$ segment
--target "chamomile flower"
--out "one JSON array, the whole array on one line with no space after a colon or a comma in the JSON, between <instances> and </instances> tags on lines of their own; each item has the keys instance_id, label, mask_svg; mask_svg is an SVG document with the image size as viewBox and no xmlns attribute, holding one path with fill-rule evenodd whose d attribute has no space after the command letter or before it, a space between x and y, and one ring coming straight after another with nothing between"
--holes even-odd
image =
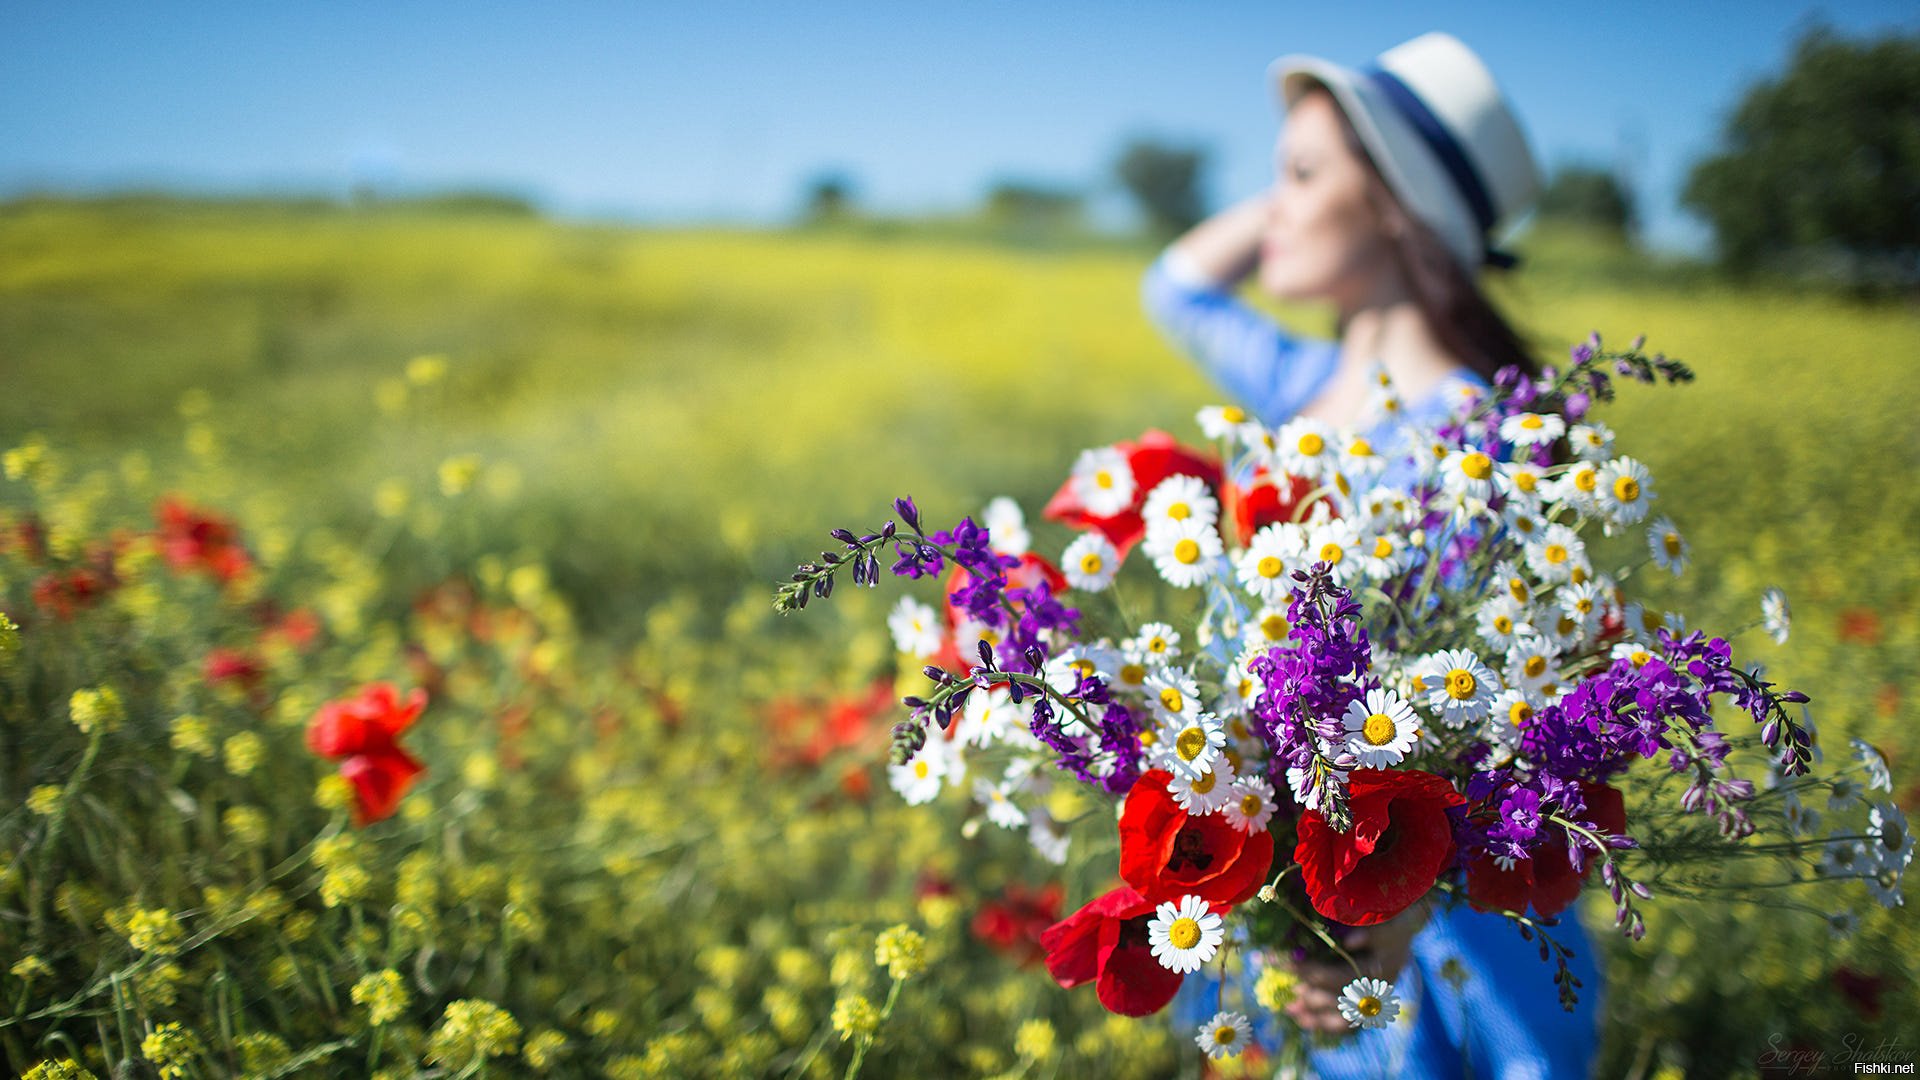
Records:
<instances>
[{"instance_id":1,"label":"chamomile flower","mask_svg":"<svg viewBox=\"0 0 1920 1080\"><path fill-rule=\"evenodd\" d=\"M1866 876L1865 883L1871 896L1886 909L1903 906L1904 900L1900 884L1902 875L1896 870L1881 868Z\"/></svg>"},{"instance_id":2,"label":"chamomile flower","mask_svg":"<svg viewBox=\"0 0 1920 1080\"><path fill-rule=\"evenodd\" d=\"M1155 716L1163 723L1175 726L1183 726L1200 713L1201 704L1198 684L1178 669L1167 668L1148 675L1143 689Z\"/></svg>"},{"instance_id":3,"label":"chamomile flower","mask_svg":"<svg viewBox=\"0 0 1920 1080\"><path fill-rule=\"evenodd\" d=\"M1181 636L1170 624L1155 622L1142 625L1131 644L1152 663L1164 664L1180 655Z\"/></svg>"},{"instance_id":4,"label":"chamomile flower","mask_svg":"<svg viewBox=\"0 0 1920 1080\"><path fill-rule=\"evenodd\" d=\"M1256 599L1266 603L1280 602L1291 590L1290 569L1299 564L1303 553L1305 532L1299 526L1280 523L1266 526L1257 532L1235 562L1236 576L1243 589Z\"/></svg>"},{"instance_id":5,"label":"chamomile flower","mask_svg":"<svg viewBox=\"0 0 1920 1080\"><path fill-rule=\"evenodd\" d=\"M1330 430L1321 422L1309 419L1296 419L1281 427L1275 436L1277 463L1287 473L1313 479L1323 478L1337 466L1338 454Z\"/></svg>"},{"instance_id":6,"label":"chamomile flower","mask_svg":"<svg viewBox=\"0 0 1920 1080\"><path fill-rule=\"evenodd\" d=\"M1622 641L1613 646L1609 658L1615 660L1626 659L1636 668L1642 667L1656 657L1645 645L1635 641Z\"/></svg>"},{"instance_id":7,"label":"chamomile flower","mask_svg":"<svg viewBox=\"0 0 1920 1080\"><path fill-rule=\"evenodd\" d=\"M1248 622L1243 633L1244 640L1248 646L1262 651L1273 646L1286 644L1290 637L1292 626L1287 614L1288 608L1285 603L1261 607Z\"/></svg>"},{"instance_id":8,"label":"chamomile flower","mask_svg":"<svg viewBox=\"0 0 1920 1080\"><path fill-rule=\"evenodd\" d=\"M1175 474L1162 481L1149 493L1142 507L1142 519L1150 530L1158 523L1196 521L1212 524L1218 520L1219 506L1204 480L1185 474Z\"/></svg>"},{"instance_id":9,"label":"chamomile flower","mask_svg":"<svg viewBox=\"0 0 1920 1080\"><path fill-rule=\"evenodd\" d=\"M1355 501L1355 507L1361 519L1360 524L1366 531L1381 531L1411 525L1418 517L1417 508L1406 492L1383 486L1374 486Z\"/></svg>"},{"instance_id":10,"label":"chamomile flower","mask_svg":"<svg viewBox=\"0 0 1920 1080\"><path fill-rule=\"evenodd\" d=\"M1229 760L1224 755L1214 760L1212 769L1204 775L1195 776L1175 770L1167 788L1177 804L1191 815L1199 816L1217 812L1227 806L1234 796L1233 785L1238 775Z\"/></svg>"},{"instance_id":11,"label":"chamomile flower","mask_svg":"<svg viewBox=\"0 0 1920 1080\"><path fill-rule=\"evenodd\" d=\"M1496 564L1492 578L1495 594L1504 593L1523 605L1530 603L1533 593L1531 584L1518 565L1511 561L1503 561Z\"/></svg>"},{"instance_id":12,"label":"chamomile flower","mask_svg":"<svg viewBox=\"0 0 1920 1080\"><path fill-rule=\"evenodd\" d=\"M1677 576L1682 574L1688 561L1690 548L1670 518L1663 516L1654 521L1649 527L1647 535L1648 547L1655 564Z\"/></svg>"},{"instance_id":13,"label":"chamomile flower","mask_svg":"<svg viewBox=\"0 0 1920 1080\"><path fill-rule=\"evenodd\" d=\"M1850 877L1859 876L1869 872L1875 868L1875 862L1865 845L1856 840L1836 839L1830 838L1825 844L1821 865L1822 873L1828 877Z\"/></svg>"},{"instance_id":14,"label":"chamomile flower","mask_svg":"<svg viewBox=\"0 0 1920 1080\"><path fill-rule=\"evenodd\" d=\"M1763 626L1777 644L1784 644L1790 635L1791 613L1786 594L1780 589L1776 587L1765 590L1761 600Z\"/></svg>"},{"instance_id":15,"label":"chamomile flower","mask_svg":"<svg viewBox=\"0 0 1920 1080\"><path fill-rule=\"evenodd\" d=\"M1167 741L1172 761L1178 769L1192 776L1198 776L1213 770L1216 762L1223 759L1222 750L1226 742L1225 728L1212 714L1198 713L1184 721L1180 727L1171 730Z\"/></svg>"},{"instance_id":16,"label":"chamomile flower","mask_svg":"<svg viewBox=\"0 0 1920 1080\"><path fill-rule=\"evenodd\" d=\"M1903 811L1890 801L1873 804L1869 812L1868 834L1872 839L1870 850L1880 868L1903 872L1905 867L1912 861L1915 845Z\"/></svg>"},{"instance_id":17,"label":"chamomile flower","mask_svg":"<svg viewBox=\"0 0 1920 1080\"><path fill-rule=\"evenodd\" d=\"M1128 642L1121 649L1107 655L1100 669L1102 675L1114 691L1144 692L1147 678L1162 662L1134 642Z\"/></svg>"},{"instance_id":18,"label":"chamomile flower","mask_svg":"<svg viewBox=\"0 0 1920 1080\"><path fill-rule=\"evenodd\" d=\"M1476 621L1480 636L1497 651L1505 652L1520 634L1528 631L1531 611L1528 605L1514 598L1510 592L1502 591L1480 605L1476 613Z\"/></svg>"},{"instance_id":19,"label":"chamomile flower","mask_svg":"<svg viewBox=\"0 0 1920 1080\"><path fill-rule=\"evenodd\" d=\"M1678 613L1654 611L1637 602L1626 606L1623 612L1623 621L1627 632L1638 640L1650 646L1657 646L1659 642L1659 632L1664 629L1677 637L1682 636L1685 628L1685 618Z\"/></svg>"},{"instance_id":20,"label":"chamomile flower","mask_svg":"<svg viewBox=\"0 0 1920 1080\"><path fill-rule=\"evenodd\" d=\"M1126 455L1113 446L1084 450L1078 457L1072 469L1071 480L1073 492L1087 512L1097 517L1107 517L1123 512L1132 505L1135 494L1135 478Z\"/></svg>"},{"instance_id":21,"label":"chamomile flower","mask_svg":"<svg viewBox=\"0 0 1920 1080\"><path fill-rule=\"evenodd\" d=\"M1411 551L1404 537L1395 532L1381 532L1369 538L1363 538L1359 545L1360 562L1362 571L1367 579L1374 581L1383 581L1393 577L1405 570L1410 560Z\"/></svg>"},{"instance_id":22,"label":"chamomile flower","mask_svg":"<svg viewBox=\"0 0 1920 1080\"><path fill-rule=\"evenodd\" d=\"M1830 782L1828 797L1828 809L1838 812L1850 810L1864 797L1864 789L1850 777L1836 776Z\"/></svg>"},{"instance_id":23,"label":"chamomile flower","mask_svg":"<svg viewBox=\"0 0 1920 1080\"><path fill-rule=\"evenodd\" d=\"M1165 968L1184 975L1192 972L1213 958L1224 938L1223 921L1220 915L1211 912L1206 901L1199 896L1186 895L1177 902L1161 902L1147 928L1152 955Z\"/></svg>"},{"instance_id":24,"label":"chamomile flower","mask_svg":"<svg viewBox=\"0 0 1920 1080\"><path fill-rule=\"evenodd\" d=\"M1551 583L1559 583L1571 580L1576 569L1584 569L1586 574L1592 574L1584 543L1571 528L1563 524L1548 525L1537 539L1524 547L1528 567L1541 580Z\"/></svg>"},{"instance_id":25,"label":"chamomile flower","mask_svg":"<svg viewBox=\"0 0 1920 1080\"><path fill-rule=\"evenodd\" d=\"M1350 483L1361 481L1369 483L1385 469L1388 460L1364 436L1355 435L1345 441L1336 464L1337 469ZM1351 496L1351 489L1343 490L1343 495Z\"/></svg>"},{"instance_id":26,"label":"chamomile flower","mask_svg":"<svg viewBox=\"0 0 1920 1080\"><path fill-rule=\"evenodd\" d=\"M1341 1013L1353 1027L1364 1029L1382 1028L1393 1022L1399 1015L1400 1003L1392 984L1381 979L1362 977L1355 979L1344 988L1338 1002Z\"/></svg>"},{"instance_id":27,"label":"chamomile flower","mask_svg":"<svg viewBox=\"0 0 1920 1080\"><path fill-rule=\"evenodd\" d=\"M1509 417L1502 421L1499 430L1500 438L1509 444L1528 447L1549 444L1566 432L1565 422L1559 415L1524 412Z\"/></svg>"},{"instance_id":28,"label":"chamomile flower","mask_svg":"<svg viewBox=\"0 0 1920 1080\"><path fill-rule=\"evenodd\" d=\"M1536 706L1527 693L1516 687L1502 691L1492 702L1489 719L1489 731L1502 743L1517 748L1520 732L1526 724L1532 720L1536 712Z\"/></svg>"},{"instance_id":29,"label":"chamomile flower","mask_svg":"<svg viewBox=\"0 0 1920 1080\"><path fill-rule=\"evenodd\" d=\"M986 689L978 689L969 695L955 729L954 741L978 747L986 747L1006 740L1020 733L1028 733L1028 721L1031 707L1024 702L1019 705L1014 704L1009 690L1002 686Z\"/></svg>"},{"instance_id":30,"label":"chamomile flower","mask_svg":"<svg viewBox=\"0 0 1920 1080\"><path fill-rule=\"evenodd\" d=\"M1255 834L1266 828L1277 806L1272 785L1266 779L1256 776L1238 778L1232 785L1231 796L1221 812L1235 829L1250 835Z\"/></svg>"},{"instance_id":31,"label":"chamomile flower","mask_svg":"<svg viewBox=\"0 0 1920 1080\"><path fill-rule=\"evenodd\" d=\"M1552 644L1537 634L1531 633L1516 638L1506 653L1508 680L1511 684L1530 692L1539 692L1555 680L1558 651Z\"/></svg>"},{"instance_id":32,"label":"chamomile flower","mask_svg":"<svg viewBox=\"0 0 1920 1080\"><path fill-rule=\"evenodd\" d=\"M1600 465L1584 461L1575 464L1552 484L1547 496L1551 500L1563 503L1582 513L1593 513L1598 511L1597 493L1599 487Z\"/></svg>"},{"instance_id":33,"label":"chamomile flower","mask_svg":"<svg viewBox=\"0 0 1920 1080\"><path fill-rule=\"evenodd\" d=\"M936 655L941 649L944 624L933 608L910 597L904 595L894 608L887 621L897 650L904 654L923 659Z\"/></svg>"},{"instance_id":34,"label":"chamomile flower","mask_svg":"<svg viewBox=\"0 0 1920 1080\"><path fill-rule=\"evenodd\" d=\"M1084 592L1097 593L1105 590L1112 584L1120 563L1118 552L1109 540L1098 531L1089 531L1076 538L1065 550L1062 557L1062 571L1071 587Z\"/></svg>"},{"instance_id":35,"label":"chamomile flower","mask_svg":"<svg viewBox=\"0 0 1920 1080\"><path fill-rule=\"evenodd\" d=\"M1532 499L1509 497L1500 511L1500 516L1514 537L1524 545L1542 535L1549 523L1541 515L1537 504Z\"/></svg>"},{"instance_id":36,"label":"chamomile flower","mask_svg":"<svg viewBox=\"0 0 1920 1080\"><path fill-rule=\"evenodd\" d=\"M1345 519L1336 519L1309 526L1305 537L1303 559L1308 563L1324 562L1329 565L1335 582L1344 585L1357 577L1363 568L1359 552L1360 534L1352 522Z\"/></svg>"},{"instance_id":37,"label":"chamomile flower","mask_svg":"<svg viewBox=\"0 0 1920 1080\"><path fill-rule=\"evenodd\" d=\"M980 779L974 784L974 796L985 808L988 820L997 826L1008 829L1024 829L1029 825L1028 814L1013 801L1009 786Z\"/></svg>"},{"instance_id":38,"label":"chamomile flower","mask_svg":"<svg viewBox=\"0 0 1920 1080\"><path fill-rule=\"evenodd\" d=\"M1159 521L1149 527L1143 547L1163 579L1176 588L1191 588L1201 585L1212 575L1214 566L1224 549L1220 538L1212 523L1193 519L1182 521Z\"/></svg>"},{"instance_id":39,"label":"chamomile flower","mask_svg":"<svg viewBox=\"0 0 1920 1080\"><path fill-rule=\"evenodd\" d=\"M1065 865L1070 839L1044 812L1036 810L1030 817L1028 840L1042 859L1055 866Z\"/></svg>"},{"instance_id":40,"label":"chamomile flower","mask_svg":"<svg viewBox=\"0 0 1920 1080\"><path fill-rule=\"evenodd\" d=\"M1420 724L1412 705L1391 690L1375 689L1367 692L1363 699L1350 703L1343 718L1346 736L1345 747L1363 767L1380 769L1396 765L1410 753L1419 737Z\"/></svg>"},{"instance_id":41,"label":"chamomile flower","mask_svg":"<svg viewBox=\"0 0 1920 1080\"><path fill-rule=\"evenodd\" d=\"M1447 490L1458 495L1485 501L1494 493L1495 463L1491 456L1475 448L1464 448L1450 451L1440 465L1442 481Z\"/></svg>"},{"instance_id":42,"label":"chamomile flower","mask_svg":"<svg viewBox=\"0 0 1920 1080\"><path fill-rule=\"evenodd\" d=\"M1597 628L1605 612L1604 595L1598 585L1592 582L1561 586L1556 592L1555 598L1559 612L1576 622L1583 633L1590 633Z\"/></svg>"},{"instance_id":43,"label":"chamomile flower","mask_svg":"<svg viewBox=\"0 0 1920 1080\"><path fill-rule=\"evenodd\" d=\"M1782 811L1790 835L1797 837L1808 835L1818 830L1820 818L1819 812L1807 807L1795 791L1787 791L1782 800Z\"/></svg>"},{"instance_id":44,"label":"chamomile flower","mask_svg":"<svg viewBox=\"0 0 1920 1080\"><path fill-rule=\"evenodd\" d=\"M1237 432L1251 419L1245 410L1235 405L1202 407L1196 415L1196 422L1208 439L1225 439Z\"/></svg>"},{"instance_id":45,"label":"chamomile flower","mask_svg":"<svg viewBox=\"0 0 1920 1080\"><path fill-rule=\"evenodd\" d=\"M1569 434L1569 443L1576 456L1583 460L1592 462L1603 461L1611 456L1614 442L1614 433L1606 424L1594 422L1574 425Z\"/></svg>"},{"instance_id":46,"label":"chamomile flower","mask_svg":"<svg viewBox=\"0 0 1920 1080\"><path fill-rule=\"evenodd\" d=\"M989 531L989 546L995 553L1017 556L1027 554L1031 545L1031 535L1026 526L1023 511L1013 499L1001 495L990 501L983 511L982 522Z\"/></svg>"},{"instance_id":47,"label":"chamomile flower","mask_svg":"<svg viewBox=\"0 0 1920 1080\"><path fill-rule=\"evenodd\" d=\"M1867 774L1866 786L1870 789L1877 789L1890 792L1892 788L1890 772L1885 757L1875 747L1856 736L1850 739L1850 745L1856 758Z\"/></svg>"},{"instance_id":48,"label":"chamomile flower","mask_svg":"<svg viewBox=\"0 0 1920 1080\"><path fill-rule=\"evenodd\" d=\"M1241 1013L1221 1011L1201 1025L1195 1039L1197 1046L1211 1058L1217 1060L1239 1055L1251 1043L1252 1031L1248 1018Z\"/></svg>"},{"instance_id":49,"label":"chamomile flower","mask_svg":"<svg viewBox=\"0 0 1920 1080\"><path fill-rule=\"evenodd\" d=\"M1601 511L1610 521L1621 524L1633 524L1645 518L1655 493L1651 471L1633 457L1619 457L1602 467L1597 478L1596 501Z\"/></svg>"},{"instance_id":50,"label":"chamomile flower","mask_svg":"<svg viewBox=\"0 0 1920 1080\"><path fill-rule=\"evenodd\" d=\"M1436 655L1432 666L1422 680L1423 687L1428 693L1428 707L1438 714L1443 722L1456 729L1488 715L1492 701L1501 688L1496 675L1471 650L1442 650Z\"/></svg>"},{"instance_id":51,"label":"chamomile flower","mask_svg":"<svg viewBox=\"0 0 1920 1080\"><path fill-rule=\"evenodd\" d=\"M906 764L889 766L889 783L909 805L921 805L932 801L939 793L947 776L948 770L946 756L934 750L935 742L932 740Z\"/></svg>"}]
</instances>

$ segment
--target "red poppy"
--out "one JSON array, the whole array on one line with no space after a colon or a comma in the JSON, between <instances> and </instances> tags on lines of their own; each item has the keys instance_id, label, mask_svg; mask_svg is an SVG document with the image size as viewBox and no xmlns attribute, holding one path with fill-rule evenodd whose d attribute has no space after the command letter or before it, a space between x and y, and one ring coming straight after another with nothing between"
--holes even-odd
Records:
<instances>
[{"instance_id":1,"label":"red poppy","mask_svg":"<svg viewBox=\"0 0 1920 1080\"><path fill-rule=\"evenodd\" d=\"M1575 872L1569 859L1565 838L1556 832L1527 860L1516 862L1511 869L1503 869L1484 851L1465 863L1469 904L1480 910L1510 910L1522 913L1531 905L1537 915L1546 918L1557 916L1576 900L1584 884L1586 872ZM1582 791L1587 803L1586 818L1609 834L1623 833L1626 827L1623 798L1618 791L1606 785L1582 783Z\"/></svg>"},{"instance_id":2,"label":"red poppy","mask_svg":"<svg viewBox=\"0 0 1920 1080\"><path fill-rule=\"evenodd\" d=\"M419 716L427 701L425 692L415 688L403 703L392 684L377 683L364 687L356 697L330 702L319 709L306 733L309 747L317 754L342 761L341 774L353 785L356 797L354 816L360 826L391 816L410 785L425 767L398 745L396 739Z\"/></svg>"},{"instance_id":3,"label":"red poppy","mask_svg":"<svg viewBox=\"0 0 1920 1080\"><path fill-rule=\"evenodd\" d=\"M1255 533L1269 524L1294 521L1300 503L1313 489L1312 483L1305 478L1283 473L1276 478L1263 466L1256 469L1254 477L1244 488L1230 479L1222 487L1222 502L1228 516L1234 522L1240 543L1246 545Z\"/></svg>"},{"instance_id":4,"label":"red poppy","mask_svg":"<svg viewBox=\"0 0 1920 1080\"><path fill-rule=\"evenodd\" d=\"M82 567L70 571L50 573L37 580L32 591L33 601L38 608L61 620L70 620L77 611L90 607L110 593L116 583L110 575L90 568Z\"/></svg>"},{"instance_id":5,"label":"red poppy","mask_svg":"<svg viewBox=\"0 0 1920 1080\"><path fill-rule=\"evenodd\" d=\"M1870 608L1855 606L1846 609L1839 613L1837 635L1840 641L1847 644L1876 645L1882 637L1883 624L1877 612Z\"/></svg>"},{"instance_id":6,"label":"red poppy","mask_svg":"<svg viewBox=\"0 0 1920 1080\"><path fill-rule=\"evenodd\" d=\"M971 928L976 937L1027 964L1044 957L1045 950L1040 942L1047 928L1058 920L1064 891L1060 883L1051 883L1036 891L1019 882L1011 882L1001 897L984 903L972 921Z\"/></svg>"},{"instance_id":7,"label":"red poppy","mask_svg":"<svg viewBox=\"0 0 1920 1080\"><path fill-rule=\"evenodd\" d=\"M1104 517L1090 514L1076 496L1070 479L1056 492L1043 511L1043 516L1082 530L1091 528L1100 530L1123 556L1143 537L1145 529L1139 510L1148 494L1162 481L1173 475L1193 475L1218 490L1222 478L1220 462L1211 456L1180 446L1167 432L1150 430L1142 435L1138 443L1118 442L1114 447L1126 456L1135 480L1135 494L1132 504L1120 513Z\"/></svg>"},{"instance_id":8,"label":"red poppy","mask_svg":"<svg viewBox=\"0 0 1920 1080\"><path fill-rule=\"evenodd\" d=\"M1446 778L1416 770L1355 769L1348 778L1348 793L1353 825L1347 833L1336 832L1318 810L1302 814L1294 859L1301 865L1303 885L1315 910L1330 919L1356 927L1376 924L1397 915L1429 891L1454 854L1454 841L1447 809L1466 802Z\"/></svg>"},{"instance_id":9,"label":"red poppy","mask_svg":"<svg viewBox=\"0 0 1920 1080\"><path fill-rule=\"evenodd\" d=\"M212 649L203 660L203 677L211 685L230 683L249 689L255 688L266 673L266 668L256 656L240 650L225 647Z\"/></svg>"},{"instance_id":10,"label":"red poppy","mask_svg":"<svg viewBox=\"0 0 1920 1080\"><path fill-rule=\"evenodd\" d=\"M1048 928L1041 936L1047 968L1058 984L1067 989L1095 980L1098 999L1111 1012L1140 1018L1162 1009L1179 990L1184 977L1162 966L1153 956L1145 928L1157 905L1124 885L1095 899L1064 920Z\"/></svg>"},{"instance_id":11,"label":"red poppy","mask_svg":"<svg viewBox=\"0 0 1920 1080\"><path fill-rule=\"evenodd\" d=\"M167 497L156 507L155 516L160 528L156 538L161 551L171 567L178 572L202 570L223 582L231 582L251 569L251 560L240 543L238 527L229 519L192 507L177 499Z\"/></svg>"},{"instance_id":12,"label":"red poppy","mask_svg":"<svg viewBox=\"0 0 1920 1080\"><path fill-rule=\"evenodd\" d=\"M1223 814L1190 815L1175 802L1168 789L1171 775L1163 770L1150 770L1137 779L1129 792L1119 824L1121 843L1120 868L1122 879L1155 904L1194 894L1207 901L1216 912L1252 898L1264 881L1273 860L1273 837L1265 829L1248 836L1232 826Z\"/></svg>"}]
</instances>

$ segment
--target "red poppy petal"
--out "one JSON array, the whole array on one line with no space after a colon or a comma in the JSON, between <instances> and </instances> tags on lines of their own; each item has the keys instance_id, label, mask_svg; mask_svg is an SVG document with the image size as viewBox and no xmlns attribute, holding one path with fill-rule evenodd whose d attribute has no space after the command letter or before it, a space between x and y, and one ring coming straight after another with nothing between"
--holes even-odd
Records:
<instances>
[{"instance_id":1,"label":"red poppy petal","mask_svg":"<svg viewBox=\"0 0 1920 1080\"><path fill-rule=\"evenodd\" d=\"M355 819L357 824L363 825L390 817L414 779L424 770L424 766L402 751L396 750L388 753L355 755L342 764L341 773L354 787L356 796Z\"/></svg>"},{"instance_id":2,"label":"red poppy petal","mask_svg":"<svg viewBox=\"0 0 1920 1080\"><path fill-rule=\"evenodd\" d=\"M1106 946L1096 986L1096 993L1103 1006L1112 1012L1132 1017L1147 1016L1165 1007L1178 992L1184 977L1162 966L1146 945ZM1109 933L1117 939L1122 925L1113 921L1103 933L1103 940Z\"/></svg>"}]
</instances>

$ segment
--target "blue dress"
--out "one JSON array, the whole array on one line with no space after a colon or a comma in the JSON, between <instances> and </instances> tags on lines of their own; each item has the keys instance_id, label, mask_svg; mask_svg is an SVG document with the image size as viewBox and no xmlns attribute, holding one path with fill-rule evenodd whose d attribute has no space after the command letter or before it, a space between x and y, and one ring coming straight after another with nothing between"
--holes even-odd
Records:
<instances>
[{"instance_id":1,"label":"blue dress","mask_svg":"<svg viewBox=\"0 0 1920 1080\"><path fill-rule=\"evenodd\" d=\"M1552 977L1554 970L1504 917L1475 912L1463 904L1450 910L1439 904L1425 927L1413 938L1409 962L1394 982L1403 1007L1400 1020L1382 1029L1355 1033L1336 1048L1311 1052L1312 1072L1323 1078L1427 1077L1514 1080L1588 1076L1597 1049L1599 1006L1603 988L1589 941L1572 908L1553 935L1574 952L1568 966L1583 985L1575 1011L1562 1010ZM1284 423L1317 395L1337 367L1338 343L1293 335L1227 291L1202 281L1163 255L1146 273L1141 290L1147 312L1169 338L1200 365L1227 394L1271 427ZM1253 1002L1253 965L1243 965L1241 984L1224 988L1218 978L1189 975L1170 1012L1180 1031L1192 1032L1222 1007L1245 1013L1254 1020L1256 1041L1272 1051L1284 1034ZM1408 401L1398 417L1383 419L1365 434L1383 452L1392 453L1413 426L1434 423L1447 414L1461 382L1487 387L1478 375L1463 372L1420 401ZM1404 471L1389 470L1382 482L1403 483ZM1450 960L1457 962L1451 981L1441 973Z\"/></svg>"}]
</instances>

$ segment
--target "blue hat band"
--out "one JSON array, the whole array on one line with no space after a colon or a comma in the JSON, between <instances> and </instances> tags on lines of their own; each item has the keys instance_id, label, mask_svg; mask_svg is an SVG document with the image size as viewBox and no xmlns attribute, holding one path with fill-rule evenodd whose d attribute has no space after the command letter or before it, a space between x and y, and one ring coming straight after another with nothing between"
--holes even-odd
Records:
<instances>
[{"instance_id":1,"label":"blue hat band","mask_svg":"<svg viewBox=\"0 0 1920 1080\"><path fill-rule=\"evenodd\" d=\"M1441 164L1467 202L1483 237L1495 223L1494 209L1485 182L1449 129L1427 106L1416 93L1394 74L1378 67L1369 67L1363 72L1409 123ZM1489 248L1485 253L1487 263L1498 266L1513 266L1514 256Z\"/></svg>"}]
</instances>

